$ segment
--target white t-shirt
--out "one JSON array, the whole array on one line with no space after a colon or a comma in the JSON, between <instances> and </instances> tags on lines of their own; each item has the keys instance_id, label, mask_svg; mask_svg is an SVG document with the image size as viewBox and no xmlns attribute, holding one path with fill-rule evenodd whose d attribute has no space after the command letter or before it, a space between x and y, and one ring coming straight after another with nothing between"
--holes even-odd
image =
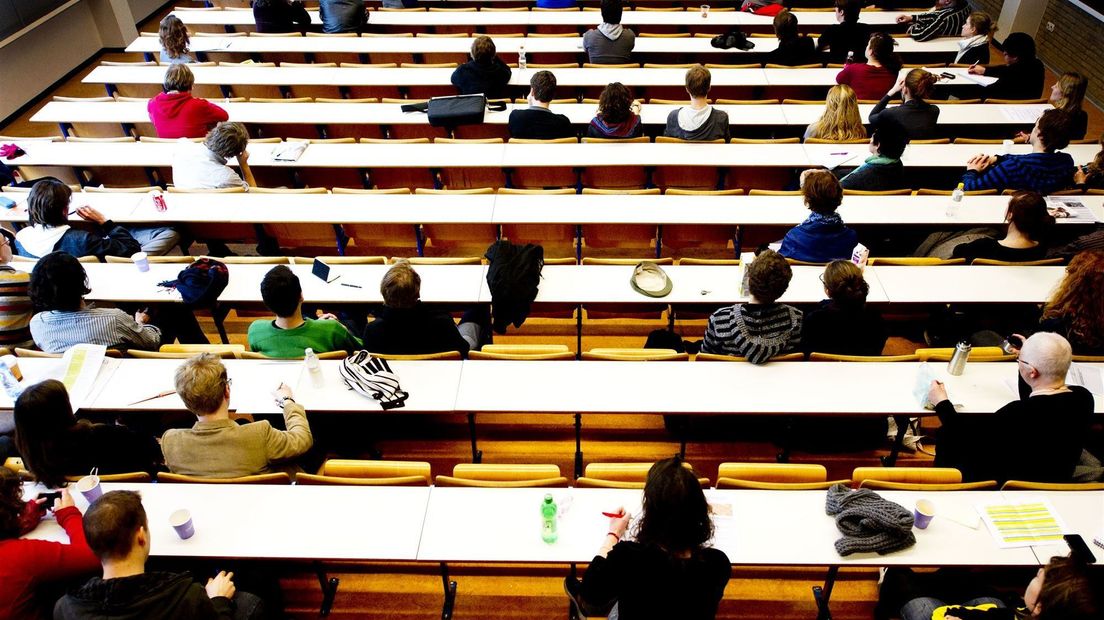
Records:
<instances>
[{"instance_id":1,"label":"white t-shirt","mask_svg":"<svg viewBox=\"0 0 1104 620\"><path fill-rule=\"evenodd\" d=\"M174 154L172 173L174 186L183 189L218 189L236 187L241 187L248 190L248 184L231 168L227 165L226 160L209 149L202 143L194 143L185 139L181 139Z\"/></svg>"}]
</instances>

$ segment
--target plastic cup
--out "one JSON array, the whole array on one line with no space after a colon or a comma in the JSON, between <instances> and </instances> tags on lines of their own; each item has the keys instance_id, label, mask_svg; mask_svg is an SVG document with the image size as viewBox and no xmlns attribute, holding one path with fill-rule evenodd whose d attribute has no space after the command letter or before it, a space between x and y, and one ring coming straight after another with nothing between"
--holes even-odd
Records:
<instances>
[{"instance_id":1,"label":"plastic cup","mask_svg":"<svg viewBox=\"0 0 1104 620\"><path fill-rule=\"evenodd\" d=\"M95 475L90 475L80 478L76 484L76 488L85 498L90 504L96 501L102 494L102 490L99 477Z\"/></svg>"},{"instance_id":2,"label":"plastic cup","mask_svg":"<svg viewBox=\"0 0 1104 620\"><path fill-rule=\"evenodd\" d=\"M704 4L700 6L701 16L703 18L707 18L709 14L710 6L705 4Z\"/></svg>"},{"instance_id":3,"label":"plastic cup","mask_svg":"<svg viewBox=\"0 0 1104 620\"><path fill-rule=\"evenodd\" d=\"M170 516L168 521L177 534L182 540L186 540L192 537L195 533L193 521L189 510L185 509L181 509L174 511Z\"/></svg>"},{"instance_id":4,"label":"plastic cup","mask_svg":"<svg viewBox=\"0 0 1104 620\"><path fill-rule=\"evenodd\" d=\"M1003 151L1003 155L1008 155L1012 152L1014 144L1013 140L1009 139L1005 139L1002 141Z\"/></svg>"},{"instance_id":5,"label":"plastic cup","mask_svg":"<svg viewBox=\"0 0 1104 620\"><path fill-rule=\"evenodd\" d=\"M2 363L9 369L13 376L18 381L22 381L23 377L19 367L17 358L13 355L6 355L0 358L0 363Z\"/></svg>"},{"instance_id":6,"label":"plastic cup","mask_svg":"<svg viewBox=\"0 0 1104 620\"><path fill-rule=\"evenodd\" d=\"M132 255L131 259L140 272L149 272L150 266L147 253L143 252L139 252Z\"/></svg>"},{"instance_id":7,"label":"plastic cup","mask_svg":"<svg viewBox=\"0 0 1104 620\"><path fill-rule=\"evenodd\" d=\"M933 503L928 500L918 500L915 505L914 514L914 524L917 529L926 529L935 515L935 508Z\"/></svg>"}]
</instances>

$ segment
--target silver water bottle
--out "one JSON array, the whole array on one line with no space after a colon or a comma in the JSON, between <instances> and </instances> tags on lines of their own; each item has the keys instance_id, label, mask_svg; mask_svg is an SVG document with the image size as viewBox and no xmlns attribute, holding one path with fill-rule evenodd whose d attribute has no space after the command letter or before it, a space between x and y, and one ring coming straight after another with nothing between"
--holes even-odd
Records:
<instances>
[{"instance_id":1,"label":"silver water bottle","mask_svg":"<svg viewBox=\"0 0 1104 620\"><path fill-rule=\"evenodd\" d=\"M965 341L957 343L953 354L948 364L948 374L955 376L961 376L964 372L968 358L972 348L971 344Z\"/></svg>"}]
</instances>

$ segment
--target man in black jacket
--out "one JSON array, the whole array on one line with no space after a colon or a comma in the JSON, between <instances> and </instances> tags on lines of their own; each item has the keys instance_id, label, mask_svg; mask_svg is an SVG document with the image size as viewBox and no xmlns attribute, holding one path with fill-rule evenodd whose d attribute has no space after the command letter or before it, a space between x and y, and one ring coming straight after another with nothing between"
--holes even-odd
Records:
<instances>
[{"instance_id":1,"label":"man in black jacket","mask_svg":"<svg viewBox=\"0 0 1104 620\"><path fill-rule=\"evenodd\" d=\"M496 48L490 37L480 36L473 42L470 53L472 60L459 66L451 76L451 81L461 95L476 94L484 94L490 99L509 97L508 86L512 71L496 54Z\"/></svg>"},{"instance_id":2,"label":"man in black jacket","mask_svg":"<svg viewBox=\"0 0 1104 620\"><path fill-rule=\"evenodd\" d=\"M569 137L575 137L570 121L565 115L553 113L549 108L557 83L554 74L546 70L535 72L530 81L531 90L528 96L529 107L525 109L516 109L511 112L508 123L510 135L515 138L545 140Z\"/></svg>"},{"instance_id":3,"label":"man in black jacket","mask_svg":"<svg viewBox=\"0 0 1104 620\"><path fill-rule=\"evenodd\" d=\"M55 606L54 618L60 620L106 620L110 619L127 620L189 620L258 618L263 616L260 599L244 592L236 595L231 573L221 572L203 587L193 581L190 575L159 572L145 573L145 564L149 555L150 535L146 514L138 493L131 491L111 491L92 503L82 519L88 545L100 560L103 567L103 578L96 577L60 599Z\"/></svg>"}]
</instances>

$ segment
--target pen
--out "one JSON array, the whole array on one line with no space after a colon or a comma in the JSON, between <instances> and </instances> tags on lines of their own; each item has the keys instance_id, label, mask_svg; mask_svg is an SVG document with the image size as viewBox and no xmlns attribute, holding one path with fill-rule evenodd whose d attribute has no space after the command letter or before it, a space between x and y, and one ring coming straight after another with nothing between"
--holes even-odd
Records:
<instances>
[{"instance_id":1,"label":"pen","mask_svg":"<svg viewBox=\"0 0 1104 620\"><path fill-rule=\"evenodd\" d=\"M356 284L352 284L343 282L340 284L343 286L355 288L364 288L361 286Z\"/></svg>"},{"instance_id":2,"label":"pen","mask_svg":"<svg viewBox=\"0 0 1104 620\"><path fill-rule=\"evenodd\" d=\"M603 511L602 514L607 517L612 518L616 518L624 516L624 514L622 513L612 513Z\"/></svg>"},{"instance_id":3,"label":"pen","mask_svg":"<svg viewBox=\"0 0 1104 620\"><path fill-rule=\"evenodd\" d=\"M833 156L842 156L847 155L850 153L844 152L833 152L829 154Z\"/></svg>"}]
</instances>

